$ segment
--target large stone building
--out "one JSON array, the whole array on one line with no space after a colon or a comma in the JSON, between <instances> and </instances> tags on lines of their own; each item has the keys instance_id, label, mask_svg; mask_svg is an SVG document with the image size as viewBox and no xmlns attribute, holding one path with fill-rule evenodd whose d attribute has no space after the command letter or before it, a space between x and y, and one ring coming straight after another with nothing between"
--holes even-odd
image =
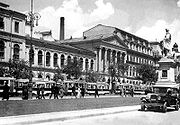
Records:
<instances>
[{"instance_id":1,"label":"large stone building","mask_svg":"<svg viewBox=\"0 0 180 125\"><path fill-rule=\"evenodd\" d=\"M77 46L87 49L96 53L96 69L102 76L105 80L106 82L109 78L108 70L107 70L110 63L127 63L129 64L129 68L124 78L123 79L122 77L120 82L123 82L133 84L141 84L141 82L136 79L137 74L136 69L137 65L143 64L147 64L154 65L154 61L152 49L149 42L146 40L124 31L119 29L115 27L107 26L100 24L88 30L83 33L83 37L78 39L73 39L61 41L62 43L70 45Z\"/></svg>"},{"instance_id":2,"label":"large stone building","mask_svg":"<svg viewBox=\"0 0 180 125\"><path fill-rule=\"evenodd\" d=\"M15 11L10 10L8 5L0 3L0 61L1 65L5 65L11 59L20 59L29 60L29 55L30 45L32 42L33 48L33 63L32 61L33 77L36 78L45 78L52 79L54 74L54 70L57 66L61 67L65 65L69 59L79 59L82 63L82 71L92 70L98 72L101 76L101 81L107 82L110 77L108 70L108 66L111 64L122 63L129 63L129 69L121 79L119 82L123 82L131 84L141 84L141 81L136 79L137 74L136 69L137 65L145 64L154 65L154 61L152 48L149 42L146 40L134 35L119 29L115 27L98 24L98 25L84 32L82 38L72 38L63 40L64 36L64 30L62 30L63 34L61 34L61 40L45 39L51 36L51 31L38 32L40 37L34 37L31 42L30 36L25 33L26 21L26 15Z\"/></svg>"}]
</instances>

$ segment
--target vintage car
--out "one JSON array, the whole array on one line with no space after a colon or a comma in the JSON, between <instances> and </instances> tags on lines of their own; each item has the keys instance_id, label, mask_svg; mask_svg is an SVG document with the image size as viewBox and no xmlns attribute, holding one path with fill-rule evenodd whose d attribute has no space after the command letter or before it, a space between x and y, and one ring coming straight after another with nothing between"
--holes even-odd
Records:
<instances>
[{"instance_id":1,"label":"vintage car","mask_svg":"<svg viewBox=\"0 0 180 125\"><path fill-rule=\"evenodd\" d=\"M167 108L172 107L176 110L179 110L179 85L175 84L173 85L154 85L153 89L153 93L150 93L146 95L147 96L141 98L141 110L144 111L149 109L160 110L164 112L168 111L167 110Z\"/></svg>"}]
</instances>

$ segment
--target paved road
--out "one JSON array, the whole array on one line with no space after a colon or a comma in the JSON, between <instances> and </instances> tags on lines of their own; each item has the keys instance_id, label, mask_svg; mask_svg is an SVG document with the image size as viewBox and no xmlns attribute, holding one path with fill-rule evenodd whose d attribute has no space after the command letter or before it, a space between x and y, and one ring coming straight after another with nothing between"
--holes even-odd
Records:
<instances>
[{"instance_id":1,"label":"paved road","mask_svg":"<svg viewBox=\"0 0 180 125\"><path fill-rule=\"evenodd\" d=\"M150 111L142 112L143 111L139 111L135 110L137 111L124 112L112 114L103 115L99 116L88 117L75 119L70 120L58 121L54 121L43 123L33 125L180 125L180 111L169 110L167 113L163 113Z\"/></svg>"}]
</instances>

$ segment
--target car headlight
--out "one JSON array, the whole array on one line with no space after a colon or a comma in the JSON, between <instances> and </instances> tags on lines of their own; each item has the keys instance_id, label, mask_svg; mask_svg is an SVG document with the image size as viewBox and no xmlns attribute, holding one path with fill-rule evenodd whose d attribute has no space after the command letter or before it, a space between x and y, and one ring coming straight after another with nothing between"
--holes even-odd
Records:
<instances>
[{"instance_id":1,"label":"car headlight","mask_svg":"<svg viewBox=\"0 0 180 125\"><path fill-rule=\"evenodd\" d=\"M161 100L161 96L157 96L159 97L156 99Z\"/></svg>"}]
</instances>

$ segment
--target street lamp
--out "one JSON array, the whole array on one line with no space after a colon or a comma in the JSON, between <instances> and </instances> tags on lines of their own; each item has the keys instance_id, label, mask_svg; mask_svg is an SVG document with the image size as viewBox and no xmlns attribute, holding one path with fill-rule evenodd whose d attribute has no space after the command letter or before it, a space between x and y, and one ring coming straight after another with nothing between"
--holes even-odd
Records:
<instances>
[{"instance_id":1,"label":"street lamp","mask_svg":"<svg viewBox=\"0 0 180 125\"><path fill-rule=\"evenodd\" d=\"M33 0L31 0L31 4L30 2L31 6L31 9L27 16L27 21L29 22L30 26L30 44L29 57L30 69L29 82L29 86L28 84L29 88L29 97L31 100L32 96L32 60L33 56L32 58L33 53L32 55L33 50L32 45L32 37L34 24L36 21L36 27L38 25L38 21L41 17L39 13L34 13L33 10Z\"/></svg>"}]
</instances>

